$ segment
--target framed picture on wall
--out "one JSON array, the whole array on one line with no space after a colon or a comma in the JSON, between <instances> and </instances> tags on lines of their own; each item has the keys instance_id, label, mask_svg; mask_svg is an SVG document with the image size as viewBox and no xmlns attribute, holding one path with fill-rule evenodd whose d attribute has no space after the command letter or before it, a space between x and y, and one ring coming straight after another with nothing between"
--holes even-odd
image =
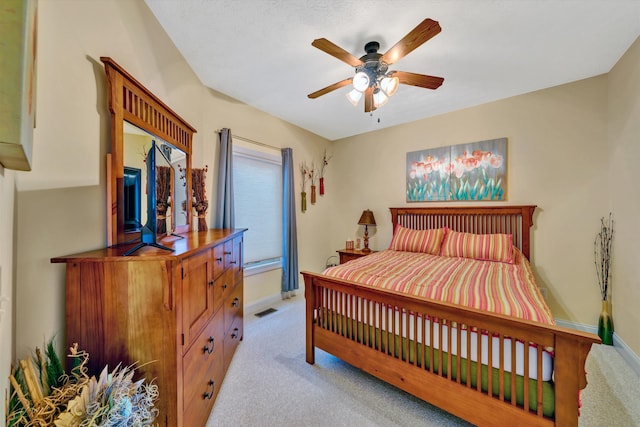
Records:
<instances>
[{"instance_id":1,"label":"framed picture on wall","mask_svg":"<svg viewBox=\"0 0 640 427\"><path fill-rule=\"evenodd\" d=\"M506 192L507 174L506 161L507 157L507 138L496 139L422 150L407 153L406 164L406 202L447 201L505 201L507 196Z\"/></svg>"},{"instance_id":2,"label":"framed picture on wall","mask_svg":"<svg viewBox=\"0 0 640 427\"><path fill-rule=\"evenodd\" d=\"M37 0L3 0L0 10L0 27L2 31L2 42L0 42L0 55L3 59L0 64L0 162L6 169L31 170L32 139L35 122L36 80Z\"/></svg>"}]
</instances>

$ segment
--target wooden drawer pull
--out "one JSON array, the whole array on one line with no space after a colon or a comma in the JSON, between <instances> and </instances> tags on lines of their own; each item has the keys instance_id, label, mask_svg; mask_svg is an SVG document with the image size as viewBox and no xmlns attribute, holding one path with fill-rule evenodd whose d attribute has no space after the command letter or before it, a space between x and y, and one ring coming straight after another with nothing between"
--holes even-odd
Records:
<instances>
[{"instance_id":1,"label":"wooden drawer pull","mask_svg":"<svg viewBox=\"0 0 640 427\"><path fill-rule=\"evenodd\" d=\"M215 345L214 340L214 338L210 336L207 342L211 344L211 346L210 347L206 345L203 348L203 352L206 354L211 354L214 350Z\"/></svg>"},{"instance_id":2,"label":"wooden drawer pull","mask_svg":"<svg viewBox=\"0 0 640 427\"><path fill-rule=\"evenodd\" d=\"M235 297L232 303L232 306L236 308L239 306L239 298L236 297L236 299Z\"/></svg>"},{"instance_id":3,"label":"wooden drawer pull","mask_svg":"<svg viewBox=\"0 0 640 427\"><path fill-rule=\"evenodd\" d=\"M224 283L222 286L223 291L225 289L227 289L228 285L229 284Z\"/></svg>"},{"instance_id":4,"label":"wooden drawer pull","mask_svg":"<svg viewBox=\"0 0 640 427\"><path fill-rule=\"evenodd\" d=\"M225 255L230 255L233 253L229 251L225 251L224 254Z\"/></svg>"},{"instance_id":5,"label":"wooden drawer pull","mask_svg":"<svg viewBox=\"0 0 640 427\"><path fill-rule=\"evenodd\" d=\"M223 258L221 257L216 258L214 259L219 263L221 263Z\"/></svg>"},{"instance_id":6,"label":"wooden drawer pull","mask_svg":"<svg viewBox=\"0 0 640 427\"><path fill-rule=\"evenodd\" d=\"M203 399L207 399L208 400L212 398L214 393L214 382L211 378L208 383L208 385L211 389L211 390L210 394L208 391L203 394Z\"/></svg>"},{"instance_id":7,"label":"wooden drawer pull","mask_svg":"<svg viewBox=\"0 0 640 427\"><path fill-rule=\"evenodd\" d=\"M237 261L234 260L229 263L231 264L237 264Z\"/></svg>"},{"instance_id":8,"label":"wooden drawer pull","mask_svg":"<svg viewBox=\"0 0 640 427\"><path fill-rule=\"evenodd\" d=\"M238 328L234 328L232 335L231 333L231 338L234 339L238 338L239 334L239 330Z\"/></svg>"},{"instance_id":9,"label":"wooden drawer pull","mask_svg":"<svg viewBox=\"0 0 640 427\"><path fill-rule=\"evenodd\" d=\"M208 283L209 286L213 286L214 284L214 280L210 280Z\"/></svg>"}]
</instances>

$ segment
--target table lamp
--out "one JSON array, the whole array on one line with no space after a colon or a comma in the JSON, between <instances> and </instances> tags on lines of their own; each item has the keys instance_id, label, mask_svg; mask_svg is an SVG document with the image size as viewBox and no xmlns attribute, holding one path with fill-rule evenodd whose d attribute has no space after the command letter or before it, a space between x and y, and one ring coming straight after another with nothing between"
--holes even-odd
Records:
<instances>
[{"instance_id":1,"label":"table lamp","mask_svg":"<svg viewBox=\"0 0 640 427\"><path fill-rule=\"evenodd\" d=\"M367 209L368 210L364 210L359 220L358 225L365 225L364 240L363 238L364 243L364 247L361 251L367 253L372 251L368 246L368 226L375 226L376 224L374 216L372 211Z\"/></svg>"}]
</instances>

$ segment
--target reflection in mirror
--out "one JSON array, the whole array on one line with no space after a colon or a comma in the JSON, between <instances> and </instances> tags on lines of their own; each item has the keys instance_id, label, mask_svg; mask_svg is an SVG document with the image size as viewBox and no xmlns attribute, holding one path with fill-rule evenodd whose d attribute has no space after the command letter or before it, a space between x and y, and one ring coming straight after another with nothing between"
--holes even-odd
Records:
<instances>
[{"instance_id":1,"label":"reflection in mirror","mask_svg":"<svg viewBox=\"0 0 640 427\"><path fill-rule=\"evenodd\" d=\"M124 170L124 221L125 233L140 232L142 226L147 223L147 177L145 173L145 160L154 140L157 149L155 155L156 170L155 182L156 188L157 234L162 235L172 234L176 228L187 224L188 218L186 210L187 191L183 175L179 171L186 168L186 157L185 153L168 143L125 121L123 130L124 136L123 158Z\"/></svg>"},{"instance_id":2,"label":"reflection in mirror","mask_svg":"<svg viewBox=\"0 0 640 427\"><path fill-rule=\"evenodd\" d=\"M139 231L141 224L141 199L142 177L142 171L138 168L124 166L124 171L124 228L125 232L135 231Z\"/></svg>"}]
</instances>

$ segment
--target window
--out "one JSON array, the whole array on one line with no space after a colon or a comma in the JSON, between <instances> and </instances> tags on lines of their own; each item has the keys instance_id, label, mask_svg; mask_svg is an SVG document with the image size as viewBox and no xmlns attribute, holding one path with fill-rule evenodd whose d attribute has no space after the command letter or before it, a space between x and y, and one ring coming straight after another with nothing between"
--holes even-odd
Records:
<instances>
[{"instance_id":1,"label":"window","mask_svg":"<svg viewBox=\"0 0 640 427\"><path fill-rule=\"evenodd\" d=\"M233 146L233 177L235 212L235 227L240 228L249 228L245 234L244 247L244 258L245 273L252 274L281 267L282 243L282 164L280 153L273 154L255 150L240 146Z\"/></svg>"}]
</instances>

